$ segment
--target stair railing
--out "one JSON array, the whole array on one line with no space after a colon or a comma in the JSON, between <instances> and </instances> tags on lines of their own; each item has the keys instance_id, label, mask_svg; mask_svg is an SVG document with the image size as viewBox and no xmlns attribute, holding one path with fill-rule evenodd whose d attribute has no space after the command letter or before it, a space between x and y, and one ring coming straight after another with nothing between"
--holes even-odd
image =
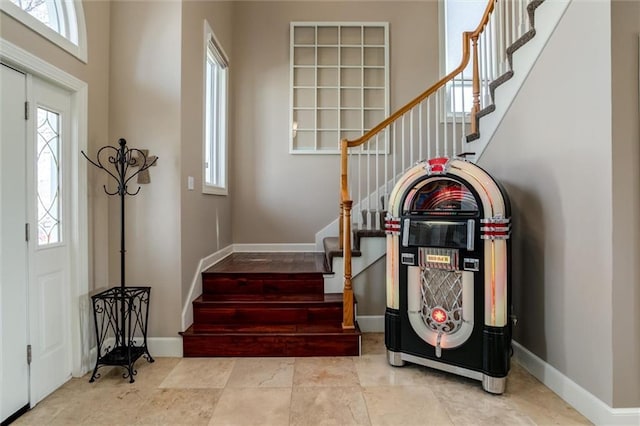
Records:
<instances>
[{"instance_id":1,"label":"stair railing","mask_svg":"<svg viewBox=\"0 0 640 426\"><path fill-rule=\"evenodd\" d=\"M478 121L483 112L491 110L493 99L491 83L511 70L506 50L532 28L528 6L541 0L489 0L480 21L474 31L464 32L462 36L462 57L460 65L432 86L359 138L341 141L341 158L339 240L343 251L344 271L343 306L343 328L354 328L351 256L352 229L382 229L389 194L406 169L420 160L440 156L450 157L474 155L464 151L466 142L479 137Z\"/></svg>"}]
</instances>

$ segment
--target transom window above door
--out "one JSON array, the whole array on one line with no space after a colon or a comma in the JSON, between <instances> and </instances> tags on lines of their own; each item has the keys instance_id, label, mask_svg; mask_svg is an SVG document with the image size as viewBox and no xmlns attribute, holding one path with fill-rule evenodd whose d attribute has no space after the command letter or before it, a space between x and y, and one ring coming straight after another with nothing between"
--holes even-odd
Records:
<instances>
[{"instance_id":1,"label":"transom window above door","mask_svg":"<svg viewBox=\"0 0 640 426\"><path fill-rule=\"evenodd\" d=\"M1 0L0 5L0 10L25 25L84 62L87 62L86 32L82 2L78 0Z\"/></svg>"}]
</instances>

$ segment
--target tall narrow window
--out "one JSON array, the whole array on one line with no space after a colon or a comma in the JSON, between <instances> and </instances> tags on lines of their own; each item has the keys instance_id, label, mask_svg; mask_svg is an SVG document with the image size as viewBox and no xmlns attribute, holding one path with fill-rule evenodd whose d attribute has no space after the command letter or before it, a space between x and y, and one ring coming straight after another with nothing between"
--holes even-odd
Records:
<instances>
[{"instance_id":1,"label":"tall narrow window","mask_svg":"<svg viewBox=\"0 0 640 426\"><path fill-rule=\"evenodd\" d=\"M212 194L227 195L227 127L228 99L228 58L207 22L205 20L205 67L204 118L204 179L203 192Z\"/></svg>"},{"instance_id":2,"label":"tall narrow window","mask_svg":"<svg viewBox=\"0 0 640 426\"><path fill-rule=\"evenodd\" d=\"M441 48L441 71L443 76L451 72L460 65L462 58L462 32L475 30L480 22L487 4L487 0L441 0L441 21L440 30L442 43ZM471 60L464 71L462 81L457 81L455 90L451 90L451 84L448 85L447 113L466 114L470 113L473 102L472 77L472 64Z\"/></svg>"},{"instance_id":3,"label":"tall narrow window","mask_svg":"<svg viewBox=\"0 0 640 426\"><path fill-rule=\"evenodd\" d=\"M86 62L87 58L86 47L86 31L81 0L0 0L0 9L12 17L78 58Z\"/></svg>"},{"instance_id":4,"label":"tall narrow window","mask_svg":"<svg viewBox=\"0 0 640 426\"><path fill-rule=\"evenodd\" d=\"M37 161L36 175L37 183L37 207L38 241L39 246L54 244L61 242L60 176L60 114L38 107L37 112L37 151L36 155Z\"/></svg>"}]
</instances>

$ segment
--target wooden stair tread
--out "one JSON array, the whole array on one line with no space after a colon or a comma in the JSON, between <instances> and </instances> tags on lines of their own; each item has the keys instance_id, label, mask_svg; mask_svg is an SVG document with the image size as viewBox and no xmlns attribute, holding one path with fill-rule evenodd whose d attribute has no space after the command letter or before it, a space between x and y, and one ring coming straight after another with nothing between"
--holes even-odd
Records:
<instances>
[{"instance_id":1,"label":"wooden stair tread","mask_svg":"<svg viewBox=\"0 0 640 426\"><path fill-rule=\"evenodd\" d=\"M269 301L276 302L285 302L289 301L293 302L312 301L323 301L323 294L297 294L263 294L259 295L247 294L202 294L200 297L206 302L265 302Z\"/></svg>"},{"instance_id":2,"label":"wooden stair tread","mask_svg":"<svg viewBox=\"0 0 640 426\"><path fill-rule=\"evenodd\" d=\"M208 269L203 273L248 274L323 274L328 273L322 252L283 252L281 253L233 253L218 263Z\"/></svg>"},{"instance_id":3,"label":"wooden stair tread","mask_svg":"<svg viewBox=\"0 0 640 426\"><path fill-rule=\"evenodd\" d=\"M360 243L362 238L377 238L386 237L385 231L380 229L354 229L353 234L352 257L360 257L362 254L360 250ZM343 251L340 247L339 242L339 237L327 237L323 239L323 244L325 252L326 262L329 268L332 268L334 257L343 257Z\"/></svg>"},{"instance_id":4,"label":"wooden stair tread","mask_svg":"<svg viewBox=\"0 0 640 426\"><path fill-rule=\"evenodd\" d=\"M223 308L236 307L240 308L277 307L290 308L288 307L305 306L309 307L320 306L324 306L332 304L342 303L342 293L327 293L318 296L314 295L299 294L289 294L281 295L277 294L269 295L265 295L259 299L234 299L230 297L238 295L229 295L229 298L215 299L213 295L202 295L195 299L192 303L201 307L219 307Z\"/></svg>"}]
</instances>

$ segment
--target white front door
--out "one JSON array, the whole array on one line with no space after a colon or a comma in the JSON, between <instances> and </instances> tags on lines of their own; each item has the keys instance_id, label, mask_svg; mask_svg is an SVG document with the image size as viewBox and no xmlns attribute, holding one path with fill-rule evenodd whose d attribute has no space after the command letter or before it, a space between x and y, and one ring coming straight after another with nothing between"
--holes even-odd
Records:
<instances>
[{"instance_id":1,"label":"white front door","mask_svg":"<svg viewBox=\"0 0 640 426\"><path fill-rule=\"evenodd\" d=\"M25 105L27 97L26 86L26 75L0 64L0 246L0 331L0 421L3 421L29 403L29 369L27 361L28 329L28 275L27 245L25 233L27 199L26 194L26 130Z\"/></svg>"},{"instance_id":2,"label":"white front door","mask_svg":"<svg viewBox=\"0 0 640 426\"><path fill-rule=\"evenodd\" d=\"M72 365L70 329L70 230L73 217L71 210L70 153L70 93L34 77L31 107L31 137L27 152L28 191L27 210L31 233L29 246L30 270L29 285L30 337L32 355L31 372L31 405L35 404L67 381L71 376Z\"/></svg>"},{"instance_id":3,"label":"white front door","mask_svg":"<svg viewBox=\"0 0 640 426\"><path fill-rule=\"evenodd\" d=\"M72 211L71 135L71 94L65 90L1 64L0 155L0 339L0 421L3 421L27 405L33 406L68 380L72 370L71 341L71 231L76 214ZM31 361L29 365L27 354L29 350ZM28 99L28 115L25 106Z\"/></svg>"}]
</instances>

